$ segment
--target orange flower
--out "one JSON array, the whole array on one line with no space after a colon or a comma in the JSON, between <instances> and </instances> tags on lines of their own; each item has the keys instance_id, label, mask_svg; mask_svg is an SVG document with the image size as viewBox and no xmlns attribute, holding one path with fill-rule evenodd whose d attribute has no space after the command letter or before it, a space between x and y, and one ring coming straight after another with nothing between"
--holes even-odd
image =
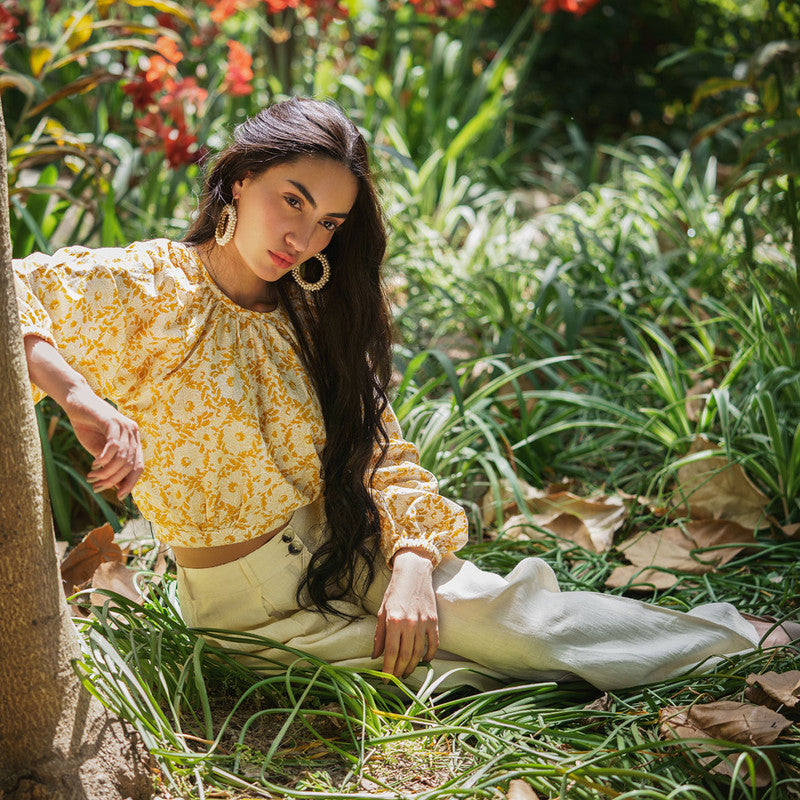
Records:
<instances>
[{"instance_id":1,"label":"orange flower","mask_svg":"<svg viewBox=\"0 0 800 800\"><path fill-rule=\"evenodd\" d=\"M263 0L267 6L268 13L277 13L286 9L287 8L296 8L299 4L299 0Z\"/></svg>"},{"instance_id":2,"label":"orange flower","mask_svg":"<svg viewBox=\"0 0 800 800\"><path fill-rule=\"evenodd\" d=\"M252 62L252 57L245 49L242 44L233 40L228 40L227 45L229 50L226 73L223 83L223 90L231 95L246 95L252 93L252 87L250 83L254 76L251 68Z\"/></svg>"},{"instance_id":3,"label":"orange flower","mask_svg":"<svg viewBox=\"0 0 800 800\"><path fill-rule=\"evenodd\" d=\"M210 16L212 21L217 24L220 24L230 17L235 14L239 7L239 0L219 0L214 6Z\"/></svg>"},{"instance_id":4,"label":"orange flower","mask_svg":"<svg viewBox=\"0 0 800 800\"><path fill-rule=\"evenodd\" d=\"M542 9L545 13L554 13L559 10L563 10L576 16L581 16L588 12L592 7L598 4L601 0L545 0Z\"/></svg>"},{"instance_id":5,"label":"orange flower","mask_svg":"<svg viewBox=\"0 0 800 800\"><path fill-rule=\"evenodd\" d=\"M495 6L495 0L409 0L419 13L429 16L434 16L450 18L457 18L470 11L491 8Z\"/></svg>"},{"instance_id":6,"label":"orange flower","mask_svg":"<svg viewBox=\"0 0 800 800\"><path fill-rule=\"evenodd\" d=\"M175 72L175 65L183 59L183 55L174 40L168 37L162 36L157 39L155 44L159 54L149 57L149 65L145 75L145 80L150 83L162 83Z\"/></svg>"},{"instance_id":7,"label":"orange flower","mask_svg":"<svg viewBox=\"0 0 800 800\"><path fill-rule=\"evenodd\" d=\"M177 64L183 59L183 55L174 39L166 36L161 36L157 38L155 45L161 57L173 64Z\"/></svg>"}]
</instances>

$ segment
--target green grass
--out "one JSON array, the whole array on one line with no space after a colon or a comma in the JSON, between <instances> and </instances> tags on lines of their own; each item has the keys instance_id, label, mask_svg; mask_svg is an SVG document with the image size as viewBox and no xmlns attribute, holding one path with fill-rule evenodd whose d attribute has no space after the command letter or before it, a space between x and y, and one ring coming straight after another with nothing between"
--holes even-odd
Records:
<instances>
[{"instance_id":1,"label":"green grass","mask_svg":"<svg viewBox=\"0 0 800 800\"><path fill-rule=\"evenodd\" d=\"M724 698L741 699L748 673L800 668L800 656L787 650L756 651L726 660L711 673L606 694L601 708L585 708L602 694L587 684L516 683L485 693L462 688L443 692L433 683L414 693L394 679L381 683L378 672L363 675L310 658L298 664L266 674L243 667L226 649L210 645L185 626L175 609L172 578L164 586L150 586L144 609L110 593L119 608L96 608L93 616L82 622L84 650L78 669L90 691L137 727L155 758L164 789L184 797L258 795L263 791L286 797L357 797L492 798L514 778L525 778L543 797L593 798L622 797L654 799L756 797L783 800L800 775L800 737L795 727L768 748L745 748L740 771L734 779L710 776L699 764L691 743L664 739L658 732L659 709ZM800 542L763 538L754 549L706 577L684 576L673 588L650 599L681 610L704 601L734 601L741 609L790 613L800 590L800 579L794 566L800 556ZM564 589L600 589L617 556L590 553L576 546L564 551L552 537L540 542L494 542L468 547L465 554L485 568L504 573L529 554L543 556L554 566ZM752 790L746 783L749 766L769 752L786 765L767 789ZM231 646L258 638L246 633L213 633Z\"/></svg>"}]
</instances>

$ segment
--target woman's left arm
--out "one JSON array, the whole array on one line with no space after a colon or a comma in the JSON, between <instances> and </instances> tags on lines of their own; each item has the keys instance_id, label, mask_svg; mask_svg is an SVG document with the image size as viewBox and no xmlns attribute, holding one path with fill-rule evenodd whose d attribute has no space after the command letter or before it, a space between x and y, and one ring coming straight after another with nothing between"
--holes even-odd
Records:
<instances>
[{"instance_id":1,"label":"woman's left arm","mask_svg":"<svg viewBox=\"0 0 800 800\"><path fill-rule=\"evenodd\" d=\"M439 495L435 477L420 465L418 451L414 445L404 440L400 426L391 408L387 407L382 418L388 437L388 445L374 472L370 486L381 520L381 549L393 572L379 612L373 656L384 655L384 671L400 676L410 675L421 659L431 659L438 648L438 620L432 573L445 554L457 550L466 543L468 526L464 510L456 503Z\"/></svg>"},{"instance_id":2,"label":"woman's left arm","mask_svg":"<svg viewBox=\"0 0 800 800\"><path fill-rule=\"evenodd\" d=\"M438 647L438 616L432 577L434 566L431 555L421 548L402 548L396 552L392 560L392 575L379 611L372 658L376 658L383 654L383 671L404 678L412 673L420 661L432 659Z\"/></svg>"}]
</instances>

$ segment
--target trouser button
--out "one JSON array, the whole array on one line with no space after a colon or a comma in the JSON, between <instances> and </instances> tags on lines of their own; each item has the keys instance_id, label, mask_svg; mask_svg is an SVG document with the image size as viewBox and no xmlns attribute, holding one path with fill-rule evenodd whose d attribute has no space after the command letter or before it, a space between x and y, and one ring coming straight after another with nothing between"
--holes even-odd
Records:
<instances>
[{"instance_id":1,"label":"trouser button","mask_svg":"<svg viewBox=\"0 0 800 800\"><path fill-rule=\"evenodd\" d=\"M282 533L281 537L284 542L290 542L293 540L294 536L293 532L289 528Z\"/></svg>"},{"instance_id":2,"label":"trouser button","mask_svg":"<svg viewBox=\"0 0 800 800\"><path fill-rule=\"evenodd\" d=\"M294 554L299 554L302 550L302 545L295 542L291 542L288 547L289 553Z\"/></svg>"}]
</instances>

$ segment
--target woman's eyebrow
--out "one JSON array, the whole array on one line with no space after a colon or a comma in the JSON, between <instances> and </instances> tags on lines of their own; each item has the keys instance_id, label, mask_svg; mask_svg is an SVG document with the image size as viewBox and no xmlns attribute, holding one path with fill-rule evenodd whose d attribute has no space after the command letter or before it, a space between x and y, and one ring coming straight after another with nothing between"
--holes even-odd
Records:
<instances>
[{"instance_id":1,"label":"woman's eyebrow","mask_svg":"<svg viewBox=\"0 0 800 800\"><path fill-rule=\"evenodd\" d=\"M289 179L289 183L296 187L297 189L314 208L317 209L317 204L312 195L304 185L296 181ZM347 213L331 213L326 216L330 216L344 219L347 217Z\"/></svg>"}]
</instances>

